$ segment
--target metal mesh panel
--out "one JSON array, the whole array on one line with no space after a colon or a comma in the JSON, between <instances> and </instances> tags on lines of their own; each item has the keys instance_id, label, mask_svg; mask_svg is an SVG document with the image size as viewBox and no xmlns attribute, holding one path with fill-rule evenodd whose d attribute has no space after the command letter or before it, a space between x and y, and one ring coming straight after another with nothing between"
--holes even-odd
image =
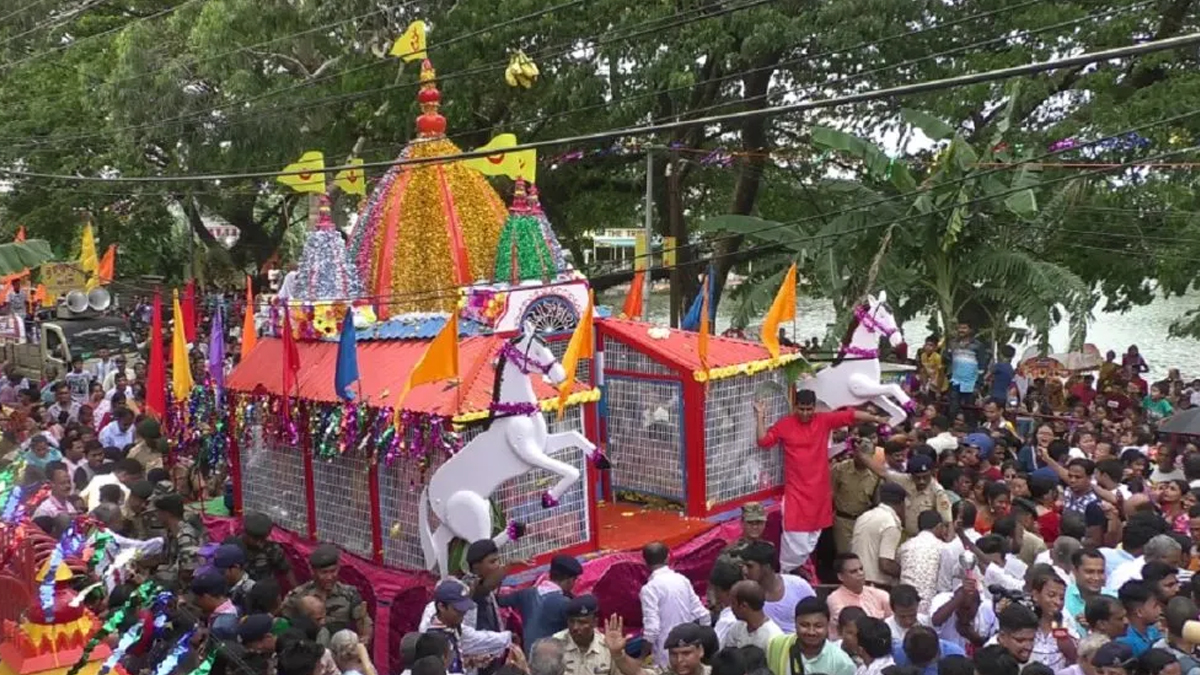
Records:
<instances>
[{"instance_id":1,"label":"metal mesh panel","mask_svg":"<svg viewBox=\"0 0 1200 675\"><path fill-rule=\"evenodd\" d=\"M315 459L313 465L314 493L316 509L317 536L320 540L334 542L347 550L369 558L373 555L369 479L369 462L361 453L351 452L328 461Z\"/></svg>"},{"instance_id":2,"label":"metal mesh panel","mask_svg":"<svg viewBox=\"0 0 1200 675\"><path fill-rule=\"evenodd\" d=\"M607 406L608 453L613 464L611 475L613 488L680 501L686 501L684 461L682 388L679 383L637 379L621 376L608 376L605 391Z\"/></svg>"},{"instance_id":3,"label":"metal mesh panel","mask_svg":"<svg viewBox=\"0 0 1200 675\"><path fill-rule=\"evenodd\" d=\"M531 558L552 551L583 543L588 539L590 528L587 507L589 496L586 474L586 459L581 449L569 446L550 455L580 470L581 478L562 497L559 505L551 509L542 509L541 495L553 485L553 475L541 469L536 469L501 485L492 496L493 503L499 507L506 520L523 522L527 528L525 537L503 549L505 556L511 559ZM419 500L426 480L440 463L422 473L415 462L402 460L389 467L380 466L381 513L384 530L384 559L387 564L412 569L424 569L424 559L419 536L418 514ZM576 430L583 434L583 406L571 406L560 422L554 414L546 414L550 433ZM464 446L482 431L482 425L476 423L461 432ZM431 514L430 528L437 528L437 518Z\"/></svg>"},{"instance_id":4,"label":"metal mesh panel","mask_svg":"<svg viewBox=\"0 0 1200 675\"><path fill-rule=\"evenodd\" d=\"M767 404L766 419L777 419L786 414L788 409L784 376L780 369L749 376L741 375L711 382L708 388L705 415L706 501L710 504L719 504L770 488L782 485L782 458L780 452L760 450L756 444L756 422L753 404L760 399Z\"/></svg>"},{"instance_id":5,"label":"metal mesh panel","mask_svg":"<svg viewBox=\"0 0 1200 675\"><path fill-rule=\"evenodd\" d=\"M308 528L303 454L299 448L280 446L266 442L261 426L253 426L247 436L247 442L240 449L241 473L241 485L244 510L267 513L278 526L297 533L306 533Z\"/></svg>"},{"instance_id":6,"label":"metal mesh panel","mask_svg":"<svg viewBox=\"0 0 1200 675\"><path fill-rule=\"evenodd\" d=\"M577 366L576 377L576 381L582 383L591 383L592 359L581 359ZM569 338L557 340L547 342L547 345L557 359L561 362L569 345Z\"/></svg>"},{"instance_id":7,"label":"metal mesh panel","mask_svg":"<svg viewBox=\"0 0 1200 675\"><path fill-rule=\"evenodd\" d=\"M604 350L605 368L614 370L665 375L677 375L675 371L664 366L638 351L622 343L610 338L606 340Z\"/></svg>"}]
</instances>

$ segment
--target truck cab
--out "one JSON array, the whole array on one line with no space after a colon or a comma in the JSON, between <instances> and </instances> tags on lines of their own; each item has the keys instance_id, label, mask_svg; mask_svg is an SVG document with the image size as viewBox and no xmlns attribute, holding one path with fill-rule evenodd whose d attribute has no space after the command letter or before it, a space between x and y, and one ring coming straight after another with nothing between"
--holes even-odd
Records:
<instances>
[{"instance_id":1,"label":"truck cab","mask_svg":"<svg viewBox=\"0 0 1200 675\"><path fill-rule=\"evenodd\" d=\"M83 316L76 318L61 318L40 323L40 339L35 343L25 340L4 339L1 335L4 360L14 365L22 376L32 379L41 379L48 367L53 367L59 374L69 372L71 359L79 355L85 362L85 367L91 367L98 358L100 350L105 349L113 356L124 354L129 364L140 360L137 342L126 320L120 317L104 316Z\"/></svg>"}]
</instances>

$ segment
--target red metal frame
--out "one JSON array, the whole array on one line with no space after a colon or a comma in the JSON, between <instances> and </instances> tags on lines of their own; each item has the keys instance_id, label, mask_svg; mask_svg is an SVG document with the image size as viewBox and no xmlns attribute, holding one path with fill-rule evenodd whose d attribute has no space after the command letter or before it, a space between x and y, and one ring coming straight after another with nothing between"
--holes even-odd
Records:
<instances>
[{"instance_id":1,"label":"red metal frame","mask_svg":"<svg viewBox=\"0 0 1200 675\"><path fill-rule=\"evenodd\" d=\"M313 464L313 450L311 440L308 434L302 431L300 435L301 439L301 450L303 455L305 480L306 508L306 514L308 523L307 536L310 540L316 541L318 536L317 527L317 520L315 500L315 482ZM298 407L303 418L307 416L307 406L302 400ZM288 404L285 399L284 405Z\"/></svg>"},{"instance_id":2,"label":"red metal frame","mask_svg":"<svg viewBox=\"0 0 1200 675\"><path fill-rule=\"evenodd\" d=\"M378 477L378 453L372 456L369 466L368 477L369 498L371 505L371 516L373 561L378 565L383 565L383 541L381 507L381 498Z\"/></svg>"},{"instance_id":3,"label":"red metal frame","mask_svg":"<svg viewBox=\"0 0 1200 675\"><path fill-rule=\"evenodd\" d=\"M243 504L242 481L240 461L240 450L236 433L228 433L229 442L228 459L230 467L230 473L233 489L233 501L234 505L233 512L233 517L242 518L244 511Z\"/></svg>"},{"instance_id":4,"label":"red metal frame","mask_svg":"<svg viewBox=\"0 0 1200 675\"><path fill-rule=\"evenodd\" d=\"M740 507L744 504L750 502L759 502L771 499L781 499L783 494L783 487L779 486L765 489L748 495L713 505L713 507L707 510L706 516L709 516L726 512Z\"/></svg>"},{"instance_id":5,"label":"red metal frame","mask_svg":"<svg viewBox=\"0 0 1200 675\"><path fill-rule=\"evenodd\" d=\"M682 380L684 407L685 464L687 471L686 481L687 509L687 516L699 518L707 515L707 501L705 444L706 434L704 421L706 394L705 385L686 375Z\"/></svg>"},{"instance_id":6,"label":"red metal frame","mask_svg":"<svg viewBox=\"0 0 1200 675\"><path fill-rule=\"evenodd\" d=\"M644 373L636 371L631 371L616 369L610 369L606 371L606 375L621 377L670 382L676 383L684 381L686 378L682 375L678 373L672 374Z\"/></svg>"}]
</instances>

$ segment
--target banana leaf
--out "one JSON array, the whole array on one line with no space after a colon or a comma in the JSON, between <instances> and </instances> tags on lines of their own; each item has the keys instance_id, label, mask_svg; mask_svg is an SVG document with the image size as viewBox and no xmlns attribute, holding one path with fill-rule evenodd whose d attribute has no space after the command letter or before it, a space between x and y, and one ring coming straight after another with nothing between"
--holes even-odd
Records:
<instances>
[{"instance_id":1,"label":"banana leaf","mask_svg":"<svg viewBox=\"0 0 1200 675\"><path fill-rule=\"evenodd\" d=\"M47 241L38 239L34 239L21 242L16 242L0 244L0 277L19 273L25 270L33 268L50 261L55 257Z\"/></svg>"}]
</instances>

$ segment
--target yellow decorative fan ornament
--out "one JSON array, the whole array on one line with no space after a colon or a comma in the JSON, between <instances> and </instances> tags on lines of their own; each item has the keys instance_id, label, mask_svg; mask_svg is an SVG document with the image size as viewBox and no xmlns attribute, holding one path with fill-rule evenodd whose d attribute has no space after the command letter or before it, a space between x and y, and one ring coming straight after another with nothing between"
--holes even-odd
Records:
<instances>
[{"instance_id":1,"label":"yellow decorative fan ornament","mask_svg":"<svg viewBox=\"0 0 1200 675\"><path fill-rule=\"evenodd\" d=\"M505 80L510 87L522 87L528 89L535 83L539 75L539 71L536 65L521 49L510 57L510 62L505 72Z\"/></svg>"}]
</instances>

